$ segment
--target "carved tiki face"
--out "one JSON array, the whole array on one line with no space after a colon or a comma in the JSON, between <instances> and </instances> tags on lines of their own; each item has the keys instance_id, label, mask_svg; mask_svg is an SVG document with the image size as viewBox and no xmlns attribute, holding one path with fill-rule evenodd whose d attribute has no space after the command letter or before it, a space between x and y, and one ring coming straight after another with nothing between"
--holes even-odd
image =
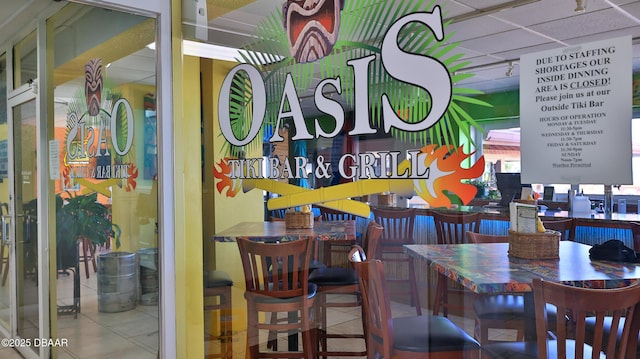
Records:
<instances>
[{"instance_id":1,"label":"carved tiki face","mask_svg":"<svg viewBox=\"0 0 640 359\"><path fill-rule=\"evenodd\" d=\"M99 114L101 101L101 94L103 86L102 73L102 59L90 59L85 66L85 94L87 103L88 111L91 116L95 116Z\"/></svg>"},{"instance_id":2,"label":"carved tiki face","mask_svg":"<svg viewBox=\"0 0 640 359\"><path fill-rule=\"evenodd\" d=\"M340 12L344 4L344 0L288 0L283 5L283 13L284 29L287 31L291 54L298 63L314 62L330 54L337 40L340 21Z\"/></svg>"}]
</instances>

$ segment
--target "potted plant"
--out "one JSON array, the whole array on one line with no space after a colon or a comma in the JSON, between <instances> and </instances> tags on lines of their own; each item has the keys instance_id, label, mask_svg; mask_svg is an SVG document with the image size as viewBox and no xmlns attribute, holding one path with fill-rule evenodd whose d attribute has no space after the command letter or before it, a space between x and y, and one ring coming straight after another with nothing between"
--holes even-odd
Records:
<instances>
[{"instance_id":1,"label":"potted plant","mask_svg":"<svg viewBox=\"0 0 640 359\"><path fill-rule=\"evenodd\" d=\"M485 198L487 195L488 184L485 182L481 180L471 180L469 183L475 186L477 190L475 198Z\"/></svg>"},{"instance_id":2,"label":"potted plant","mask_svg":"<svg viewBox=\"0 0 640 359\"><path fill-rule=\"evenodd\" d=\"M97 201L97 193L82 195L65 192L66 196L56 195L56 227L58 270L76 266L78 259L78 241L85 239L96 246L102 246L108 244L114 237L116 249L120 247L120 228L111 221L111 209Z\"/></svg>"}]
</instances>

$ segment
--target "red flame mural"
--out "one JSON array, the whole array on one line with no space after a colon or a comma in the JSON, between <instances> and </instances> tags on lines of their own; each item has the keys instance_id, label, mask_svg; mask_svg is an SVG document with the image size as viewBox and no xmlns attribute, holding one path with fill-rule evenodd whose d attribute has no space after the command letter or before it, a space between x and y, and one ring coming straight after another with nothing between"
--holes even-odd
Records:
<instances>
[{"instance_id":1,"label":"red flame mural","mask_svg":"<svg viewBox=\"0 0 640 359\"><path fill-rule=\"evenodd\" d=\"M130 163L128 167L128 175L125 189L128 193L129 192L136 189L137 184L136 180L138 176L138 168L132 163Z\"/></svg>"},{"instance_id":2,"label":"red flame mural","mask_svg":"<svg viewBox=\"0 0 640 359\"><path fill-rule=\"evenodd\" d=\"M226 187L227 189L225 195L228 197L235 197L237 193L241 190L241 179L230 179L231 167L228 162L231 158L227 157L222 159L214 166L213 171L214 176L217 181L216 188L221 195Z\"/></svg>"},{"instance_id":3,"label":"red flame mural","mask_svg":"<svg viewBox=\"0 0 640 359\"><path fill-rule=\"evenodd\" d=\"M483 156L478 159L470 168L464 168L460 165L475 153L465 154L462 147L458 147L456 151L452 152L453 146L443 146L429 145L422 148L418 161L420 168L420 174L429 167L429 179L414 180L414 187L417 195L426 201L433 207L451 207L451 200L445 195L444 190L456 194L461 200L465 204L469 203L475 196L477 191L476 187L470 184L461 182L460 180L478 178L484 171L485 162Z\"/></svg>"}]
</instances>

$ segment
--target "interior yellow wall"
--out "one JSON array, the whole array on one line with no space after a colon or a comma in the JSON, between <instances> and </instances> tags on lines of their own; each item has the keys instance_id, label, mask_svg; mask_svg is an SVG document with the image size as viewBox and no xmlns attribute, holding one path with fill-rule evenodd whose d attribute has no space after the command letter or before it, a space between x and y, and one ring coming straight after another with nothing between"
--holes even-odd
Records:
<instances>
[{"instance_id":1,"label":"interior yellow wall","mask_svg":"<svg viewBox=\"0 0 640 359\"><path fill-rule=\"evenodd\" d=\"M155 225L157 221L157 189L152 180L143 180L144 152L144 95L148 93L155 93L155 87L142 85L128 84L116 89L130 104L133 111L135 127L134 132L134 144L129 154L138 170L137 185L135 190L127 191L124 187L112 186L112 203L113 223L117 224L122 231L120 251L136 252L142 248L157 247L157 241L155 231Z\"/></svg>"},{"instance_id":2,"label":"interior yellow wall","mask_svg":"<svg viewBox=\"0 0 640 359\"><path fill-rule=\"evenodd\" d=\"M203 191L203 229L204 233L205 267L209 269L220 269L226 271L234 282L232 292L234 332L246 329L246 306L243 295L245 289L243 272L236 243L212 243L209 238L216 233L224 230L238 223L249 221L264 221L262 190L253 190L247 193L240 192L234 197L227 197L216 190L213 175L213 166L224 157L223 148L225 141L221 134L217 112L220 87L227 73L237 64L230 62L206 59L201 59L201 70L202 70L204 134L205 167ZM246 153L246 158L261 157L261 146L257 146ZM245 345L244 340L240 338L234 341L234 347ZM211 316L210 325L215 325L215 316Z\"/></svg>"},{"instance_id":3,"label":"interior yellow wall","mask_svg":"<svg viewBox=\"0 0 640 359\"><path fill-rule=\"evenodd\" d=\"M246 193L239 192L235 197L228 197L215 191L214 204L215 232L219 232L241 222L248 221L263 221L264 217L263 195L261 190L256 189ZM211 102L213 108L216 109L214 113L213 139L213 159L217 163L224 155L221 147L227 142L222 135L217 117L218 100L220 93L220 88L223 81L227 74L236 64L224 61L213 60L213 90ZM245 153L246 158L262 158L262 146L255 146L251 149L247 149Z\"/></svg>"},{"instance_id":4,"label":"interior yellow wall","mask_svg":"<svg viewBox=\"0 0 640 359\"><path fill-rule=\"evenodd\" d=\"M173 238L165 238L174 242L175 278L176 358L204 358L203 278L202 245L202 187L200 145L200 94L199 59L182 55L181 0L172 0L172 58L173 110L172 119L174 151L167 156L173 156L174 200L175 221Z\"/></svg>"}]
</instances>

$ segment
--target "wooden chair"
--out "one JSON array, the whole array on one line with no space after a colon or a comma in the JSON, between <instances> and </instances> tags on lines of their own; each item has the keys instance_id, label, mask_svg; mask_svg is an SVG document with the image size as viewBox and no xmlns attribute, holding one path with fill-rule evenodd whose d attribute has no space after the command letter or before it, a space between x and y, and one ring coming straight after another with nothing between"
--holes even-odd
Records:
<instances>
[{"instance_id":1,"label":"wooden chair","mask_svg":"<svg viewBox=\"0 0 640 359\"><path fill-rule=\"evenodd\" d=\"M416 212L416 209L390 209L372 208L375 221L384 227L379 246L377 251L372 258L376 258L384 260L387 265L396 265L400 263L406 263L408 267L408 274L407 278L399 278L397 277L389 278L388 281L398 284L407 283L410 290L392 288L391 294L409 294L410 298L410 304L415 306L417 315L422 315L421 304L417 287L416 277L413 259L406 254L403 249L403 245L415 243L413 235Z\"/></svg>"},{"instance_id":2,"label":"wooden chair","mask_svg":"<svg viewBox=\"0 0 640 359\"><path fill-rule=\"evenodd\" d=\"M484 234L468 231L464 234L468 243L508 243L509 236L507 236Z\"/></svg>"},{"instance_id":3,"label":"wooden chair","mask_svg":"<svg viewBox=\"0 0 640 359\"><path fill-rule=\"evenodd\" d=\"M321 243L323 260L324 264L331 267L334 257L346 260L346 256L353 244L357 243L358 236L356 233L356 242L339 241L339 243L333 243L337 241L326 241ZM320 217L322 221L333 221L356 220L357 216L353 214L340 211L333 209L322 207L320 207Z\"/></svg>"},{"instance_id":4,"label":"wooden chair","mask_svg":"<svg viewBox=\"0 0 640 359\"><path fill-rule=\"evenodd\" d=\"M511 294L491 294L489 295L476 295L473 302L474 316L474 336L483 345L489 343L488 328L500 328L516 330L516 340L521 341L524 337L524 301L523 296ZM467 231L465 235L469 243L508 243L509 236L490 235Z\"/></svg>"},{"instance_id":5,"label":"wooden chair","mask_svg":"<svg viewBox=\"0 0 640 359\"><path fill-rule=\"evenodd\" d=\"M433 216L436 229L437 240L437 244L461 244L467 242L465 232L479 232L480 228L480 217L479 213L446 213L434 211ZM444 316L447 317L449 308L448 297L450 292L464 293L463 288L455 288L449 289L449 282L446 276L439 274L437 284L436 293L433 311L433 315L438 315L441 309Z\"/></svg>"},{"instance_id":6,"label":"wooden chair","mask_svg":"<svg viewBox=\"0 0 640 359\"><path fill-rule=\"evenodd\" d=\"M226 272L219 270L213 270L204 273L204 307L205 319L208 312L215 310L220 311L219 318L219 332L214 334L214 329L210 326L207 341L220 340L220 349L219 353L205 353L205 358L220 358L231 359L233 356L233 342L232 315L231 311L232 307L232 298L231 296L233 281Z\"/></svg>"},{"instance_id":7,"label":"wooden chair","mask_svg":"<svg viewBox=\"0 0 640 359\"><path fill-rule=\"evenodd\" d=\"M87 238L83 237L79 242L82 249L80 252L79 261L80 263L84 263L85 273L87 279L91 278L90 277L89 266L89 262L93 263L92 264L94 273L97 273L97 266L95 250L96 250L95 244L91 243Z\"/></svg>"},{"instance_id":8,"label":"wooden chair","mask_svg":"<svg viewBox=\"0 0 640 359\"><path fill-rule=\"evenodd\" d=\"M280 243L259 242L245 237L236 237L238 245L246 283L245 297L247 301L247 353L249 358L274 357L297 357L311 359L316 357L315 348L316 338L314 326L314 308L317 285L308 282L312 239L302 239ZM265 330L271 333L289 333L289 341L296 337L298 332L302 332L303 352L297 351L297 344L293 349L290 341L288 352L269 352L260 350L259 330ZM287 313L287 321L283 323L277 318L278 313ZM276 317L273 321L267 314L262 322L259 313L266 313Z\"/></svg>"},{"instance_id":9,"label":"wooden chair","mask_svg":"<svg viewBox=\"0 0 640 359\"><path fill-rule=\"evenodd\" d=\"M575 236L575 228L573 218L552 219L548 218L543 218L542 221L545 228L557 231L561 233L561 240L573 240Z\"/></svg>"},{"instance_id":10,"label":"wooden chair","mask_svg":"<svg viewBox=\"0 0 640 359\"><path fill-rule=\"evenodd\" d=\"M365 340L365 328L359 333L330 333L327 323L327 313L330 308L362 307L358 276L352 267L347 268L339 267L327 267L318 269L312 272L309 277L309 282L317 285L318 289L318 298L316 306L316 311L319 324L318 341L321 349L317 354L323 357L334 356L355 356L359 357L367 355L366 351L358 350L356 346L353 351L341 350L331 350L328 344L328 339L349 339L347 340L360 339ZM376 247L383 230L383 228L372 220L367 227L366 237L364 242L368 250ZM331 296L337 294L350 295L354 299L350 301L345 301L342 297L338 300L330 300Z\"/></svg>"},{"instance_id":11,"label":"wooden chair","mask_svg":"<svg viewBox=\"0 0 640 359\"><path fill-rule=\"evenodd\" d=\"M273 210L270 210L268 216L268 220L271 221L285 221L285 215L286 209L277 209Z\"/></svg>"},{"instance_id":12,"label":"wooden chair","mask_svg":"<svg viewBox=\"0 0 640 359\"><path fill-rule=\"evenodd\" d=\"M500 328L516 330L516 341L520 341L524 339L524 299L522 295L505 293L503 294L496 294L476 295L473 302L474 316L475 323L474 330L474 337L480 341L481 345L485 345L490 343L488 333L489 328ZM483 234L467 231L466 236L469 243L508 243L509 236ZM557 313L555 306L549 305L547 308L547 314L551 320L555 320Z\"/></svg>"},{"instance_id":13,"label":"wooden chair","mask_svg":"<svg viewBox=\"0 0 640 359\"><path fill-rule=\"evenodd\" d=\"M628 358L634 357L635 358L640 358L640 332L636 338L630 337L627 350L628 350ZM632 241L633 247L636 252L640 252L640 223L632 222L628 222L632 233ZM597 318L592 316L585 319L587 335L586 336L586 341L591 344L593 344ZM605 316L603 323L603 332L606 337L611 333L611 328L613 317L609 316ZM623 334L623 330L624 324L619 324L617 334L617 342L621 342ZM640 317L640 310L637 310L635 314ZM603 343L603 348L606 349L608 343ZM640 325L640 319L638 317L636 325ZM626 320L623 317L621 321Z\"/></svg>"},{"instance_id":14,"label":"wooden chair","mask_svg":"<svg viewBox=\"0 0 640 359\"><path fill-rule=\"evenodd\" d=\"M640 223L634 222L629 222L629 224L632 234L632 242L634 251L639 252L640 252Z\"/></svg>"},{"instance_id":15,"label":"wooden chair","mask_svg":"<svg viewBox=\"0 0 640 359\"><path fill-rule=\"evenodd\" d=\"M483 356L491 358L587 358L602 357L601 351L609 358L623 358L636 348L628 348L629 338L638 336L637 319L636 311L640 305L640 282L624 288L610 289L595 289L575 287L536 278L533 282L537 342L525 342L490 344L482 347ZM558 313L571 312L574 323L568 329L564 316L557 316L555 325L557 329L553 336L549 335L550 325L546 311L547 303L558 307ZM586 319L592 315L596 316L594 335L591 346L586 341ZM604 318L611 313L610 331L606 333L604 329ZM621 341L617 342L617 331L621 329ZM621 321L623 317L634 318L634 320ZM606 349L602 343L607 343Z\"/></svg>"},{"instance_id":16,"label":"wooden chair","mask_svg":"<svg viewBox=\"0 0 640 359\"><path fill-rule=\"evenodd\" d=\"M474 358L478 356L480 344L447 318L438 316L424 315L392 318L389 295L383 265L380 260L371 260L363 262L357 262L359 255L350 256L360 277L360 284L366 316L364 320L367 327L367 344L368 358L382 357L387 358Z\"/></svg>"}]
</instances>

